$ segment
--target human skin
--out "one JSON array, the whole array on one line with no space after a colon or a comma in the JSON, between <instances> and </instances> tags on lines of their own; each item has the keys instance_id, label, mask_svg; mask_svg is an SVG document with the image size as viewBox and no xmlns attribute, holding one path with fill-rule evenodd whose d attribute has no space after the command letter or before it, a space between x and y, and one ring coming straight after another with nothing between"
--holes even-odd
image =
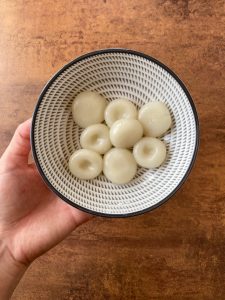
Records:
<instances>
[{"instance_id":1,"label":"human skin","mask_svg":"<svg viewBox=\"0 0 225 300\"><path fill-rule=\"evenodd\" d=\"M30 135L31 119L18 126L10 143L0 159L0 259L0 300L9 299L18 283L28 267L35 259L56 245L72 232L76 227L89 220L91 216L67 204L50 191L45 184L39 174L34 164L28 165L28 157L30 150Z\"/></svg>"}]
</instances>

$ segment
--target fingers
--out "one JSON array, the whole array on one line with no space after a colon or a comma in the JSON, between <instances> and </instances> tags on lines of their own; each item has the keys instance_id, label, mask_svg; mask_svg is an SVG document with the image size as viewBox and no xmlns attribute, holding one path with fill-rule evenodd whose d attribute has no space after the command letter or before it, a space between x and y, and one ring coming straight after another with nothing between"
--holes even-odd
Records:
<instances>
[{"instance_id":1,"label":"fingers","mask_svg":"<svg viewBox=\"0 0 225 300\"><path fill-rule=\"evenodd\" d=\"M31 122L31 118L26 121L18 126L11 141L6 150L3 156L7 156L11 161L18 163L27 163L28 159L28 155L30 150L30 134Z\"/></svg>"}]
</instances>

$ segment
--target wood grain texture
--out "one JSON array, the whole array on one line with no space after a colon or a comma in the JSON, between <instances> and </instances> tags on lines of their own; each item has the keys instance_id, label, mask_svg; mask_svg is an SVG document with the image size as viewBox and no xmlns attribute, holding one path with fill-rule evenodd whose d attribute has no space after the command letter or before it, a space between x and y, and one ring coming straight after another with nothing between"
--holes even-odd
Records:
<instances>
[{"instance_id":1,"label":"wood grain texture","mask_svg":"<svg viewBox=\"0 0 225 300\"><path fill-rule=\"evenodd\" d=\"M50 76L66 63L82 53L101 48L112 47L124 47L145 52L157 58L172 68L185 83L194 99L199 114L201 130L201 142L198 158L190 177L180 191L166 204L154 211L138 217L126 219L111 219L97 218L81 227L55 248L34 262L19 285L13 297L18 300L47 299L90 299L94 300L113 299L225 299L225 130L225 4L223 0L128 0L53 0L0 0L0 110L1 114L0 131L1 138L0 149L1 154L10 140L17 124L31 116L39 93Z\"/></svg>"}]
</instances>

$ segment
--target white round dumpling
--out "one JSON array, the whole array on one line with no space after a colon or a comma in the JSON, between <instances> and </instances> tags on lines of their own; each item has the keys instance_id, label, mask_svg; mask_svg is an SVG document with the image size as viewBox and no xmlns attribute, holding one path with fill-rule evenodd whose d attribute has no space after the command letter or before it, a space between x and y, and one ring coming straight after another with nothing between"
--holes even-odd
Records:
<instances>
[{"instance_id":1,"label":"white round dumpling","mask_svg":"<svg viewBox=\"0 0 225 300\"><path fill-rule=\"evenodd\" d=\"M136 144L135 145L133 149L133 154L137 164L145 168L155 168L160 166L164 161L166 157L166 147L164 143L160 140L156 138L152 137L144 137Z\"/></svg>"},{"instance_id":2,"label":"white round dumpling","mask_svg":"<svg viewBox=\"0 0 225 300\"><path fill-rule=\"evenodd\" d=\"M126 99L118 99L110 102L109 103L105 111L104 118L105 116L105 121L108 126L111 127L113 123L120 119L137 119L138 114L135 105L130 101Z\"/></svg>"},{"instance_id":3,"label":"white round dumpling","mask_svg":"<svg viewBox=\"0 0 225 300\"><path fill-rule=\"evenodd\" d=\"M165 104L161 102L151 102L146 104L140 109L138 118L142 125L144 129L144 134L145 136L158 137L165 133L171 126L172 122L171 116L169 111Z\"/></svg>"},{"instance_id":4,"label":"white round dumpling","mask_svg":"<svg viewBox=\"0 0 225 300\"><path fill-rule=\"evenodd\" d=\"M82 92L76 96L72 104L72 113L74 121L81 127L84 128L88 127L90 125L103 122L104 118L104 112L107 105L107 100L102 96L96 92L86 91L87 92Z\"/></svg>"},{"instance_id":5,"label":"white round dumpling","mask_svg":"<svg viewBox=\"0 0 225 300\"><path fill-rule=\"evenodd\" d=\"M113 183L119 184L123 184L127 183L132 180L136 173L137 167L136 161L135 160L132 154L129 150L125 149L122 149L114 148L105 154L103 161L103 170L104 174L107 178L109 180Z\"/></svg>"},{"instance_id":6,"label":"white round dumpling","mask_svg":"<svg viewBox=\"0 0 225 300\"><path fill-rule=\"evenodd\" d=\"M101 154L103 154L107 152L112 146L109 136L109 130L107 126L103 124L93 124L95 125L91 125L85 129L82 133L80 137L80 141L82 148L89 149L97 152Z\"/></svg>"},{"instance_id":7,"label":"white round dumpling","mask_svg":"<svg viewBox=\"0 0 225 300\"><path fill-rule=\"evenodd\" d=\"M81 179L92 179L96 177L102 172L103 166L103 161L101 155L97 153L94 151L86 149L81 149L76 151L71 155L71 156L69 160L69 168L72 174L77 177Z\"/></svg>"},{"instance_id":8,"label":"white round dumpling","mask_svg":"<svg viewBox=\"0 0 225 300\"><path fill-rule=\"evenodd\" d=\"M141 124L138 120L132 119L120 119L115 122L110 129L110 138L113 145L118 148L131 148L139 140L140 140L143 134L143 128Z\"/></svg>"}]
</instances>

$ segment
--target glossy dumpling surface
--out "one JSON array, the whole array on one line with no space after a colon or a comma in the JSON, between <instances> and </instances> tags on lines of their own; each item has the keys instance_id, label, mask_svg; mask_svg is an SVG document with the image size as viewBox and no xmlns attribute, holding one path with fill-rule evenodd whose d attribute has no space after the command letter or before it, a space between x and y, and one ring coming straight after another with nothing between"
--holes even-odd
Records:
<instances>
[{"instance_id":1,"label":"glossy dumpling surface","mask_svg":"<svg viewBox=\"0 0 225 300\"><path fill-rule=\"evenodd\" d=\"M105 120L106 124L110 127L114 124L113 123L120 119L137 119L138 115L137 109L136 108L134 104L130 101L126 99L119 99L109 102L109 103L105 111Z\"/></svg>"},{"instance_id":2,"label":"glossy dumpling surface","mask_svg":"<svg viewBox=\"0 0 225 300\"><path fill-rule=\"evenodd\" d=\"M102 124L93 124L95 125L91 125L85 129L82 133L80 137L80 141L82 148L93 150L101 154L103 154L107 152L112 146L109 135L109 129L106 125Z\"/></svg>"},{"instance_id":3,"label":"glossy dumpling surface","mask_svg":"<svg viewBox=\"0 0 225 300\"><path fill-rule=\"evenodd\" d=\"M133 154L136 161L138 165L139 165L146 168L155 168L160 166L164 161L166 157L166 147L164 143L160 140L156 138L150 137L144 137L134 146L133 150Z\"/></svg>"},{"instance_id":4,"label":"glossy dumpling surface","mask_svg":"<svg viewBox=\"0 0 225 300\"><path fill-rule=\"evenodd\" d=\"M112 182L118 184L123 184L127 183L132 180L136 173L137 167L136 161L135 160L132 154L129 150L125 149L122 149L114 148L105 154L103 161L103 171L105 176Z\"/></svg>"},{"instance_id":5,"label":"glossy dumpling surface","mask_svg":"<svg viewBox=\"0 0 225 300\"><path fill-rule=\"evenodd\" d=\"M143 128L141 124L138 120L132 119L120 119L115 122L110 129L110 138L113 145L118 148L131 148L139 140L140 140L143 134Z\"/></svg>"},{"instance_id":6,"label":"glossy dumpling surface","mask_svg":"<svg viewBox=\"0 0 225 300\"><path fill-rule=\"evenodd\" d=\"M107 100L101 95L96 92L87 91L81 93L76 96L72 104L72 113L74 121L80 126L80 127L85 128L93 124L95 124L103 122L104 118L104 112L107 105Z\"/></svg>"},{"instance_id":7,"label":"glossy dumpling surface","mask_svg":"<svg viewBox=\"0 0 225 300\"><path fill-rule=\"evenodd\" d=\"M76 151L75 151L71 156L69 160L69 168L72 174L77 177L81 179L92 179L96 177L102 172L103 166L103 161L101 155L96 152L92 150L86 149L81 149Z\"/></svg>"},{"instance_id":8,"label":"glossy dumpling surface","mask_svg":"<svg viewBox=\"0 0 225 300\"><path fill-rule=\"evenodd\" d=\"M151 102L146 104L142 107L141 108L139 112L138 118L142 125L144 129L144 135L147 136L155 137L159 137L165 133L171 126L172 122L171 116L169 111L165 104L161 102Z\"/></svg>"}]
</instances>

